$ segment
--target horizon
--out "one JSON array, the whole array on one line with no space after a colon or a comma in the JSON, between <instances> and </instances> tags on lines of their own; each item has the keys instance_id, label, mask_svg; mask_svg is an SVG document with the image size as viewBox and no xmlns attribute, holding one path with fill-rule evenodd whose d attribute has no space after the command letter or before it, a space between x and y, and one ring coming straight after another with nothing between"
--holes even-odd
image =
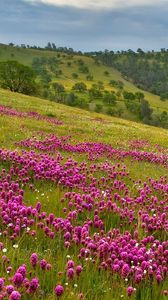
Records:
<instances>
[{"instance_id":1,"label":"horizon","mask_svg":"<svg viewBox=\"0 0 168 300\"><path fill-rule=\"evenodd\" d=\"M23 44L38 45L43 48L49 41L55 43L57 47L65 47L72 48L77 51L87 52L94 51L101 51L105 49L116 51L132 49L134 51L140 47L143 51L158 50L162 48L168 48L168 38L167 33L168 21L167 17L168 9L168 0L162 0L148 1L140 0L132 0L127 3L122 0L109 0L104 3L100 0L96 1L92 0L82 1L74 0L67 4L67 0L1 0L0 7L1 14L0 23L0 42L6 44L12 42L18 44Z\"/></svg>"}]
</instances>

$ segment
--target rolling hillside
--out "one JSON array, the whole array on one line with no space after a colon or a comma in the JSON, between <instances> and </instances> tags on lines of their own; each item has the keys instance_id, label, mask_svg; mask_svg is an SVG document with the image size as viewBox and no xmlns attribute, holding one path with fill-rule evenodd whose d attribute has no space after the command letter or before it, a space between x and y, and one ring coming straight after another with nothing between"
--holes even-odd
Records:
<instances>
[{"instance_id":1,"label":"rolling hillside","mask_svg":"<svg viewBox=\"0 0 168 300\"><path fill-rule=\"evenodd\" d=\"M51 98L47 91L53 82L61 83L64 87L66 92L70 92L75 83L80 82L84 82L89 90L93 84L103 83L103 90L111 92L112 91L117 92L118 91L116 87L109 84L110 81L122 81L124 85L124 90L134 93L139 92L144 92L145 99L149 101L151 107L156 114L160 113L164 111L168 112L168 102L161 101L159 96L150 93L139 89L129 81L125 80L117 70L111 67L105 66L101 63L97 64L94 58L88 57L83 55L81 56L54 52L52 51L18 48L5 45L0 45L0 61L12 60L16 60L23 64L30 66L32 66L33 61L44 58L48 60L54 58L56 61L55 65L56 65L55 69L51 72L51 67L46 66L47 75L52 78L50 83L49 81L49 85L45 83L47 87L44 92L45 97ZM86 109L93 110L97 109L104 113L108 112L110 106L106 104L100 99L96 98L91 101L88 98L87 93L76 92L77 97L80 99L81 103L86 103ZM117 103L115 107L113 113L127 119L138 121L137 115L126 108L122 97L117 97ZM79 72L81 61L88 70L88 73ZM87 74L91 75L92 79L87 79ZM76 76L73 74L77 74L78 78L73 78Z\"/></svg>"},{"instance_id":2,"label":"rolling hillside","mask_svg":"<svg viewBox=\"0 0 168 300\"><path fill-rule=\"evenodd\" d=\"M168 156L168 134L167 130L144 125L138 123L66 106L46 100L15 93L0 89L0 250L1 286L0 295L7 295L6 299L36 299L55 300L53 299L72 300L82 299L89 300L129 299L134 300L165 300L167 293L168 275L166 266L168 262L167 249L167 180Z\"/></svg>"}]
</instances>

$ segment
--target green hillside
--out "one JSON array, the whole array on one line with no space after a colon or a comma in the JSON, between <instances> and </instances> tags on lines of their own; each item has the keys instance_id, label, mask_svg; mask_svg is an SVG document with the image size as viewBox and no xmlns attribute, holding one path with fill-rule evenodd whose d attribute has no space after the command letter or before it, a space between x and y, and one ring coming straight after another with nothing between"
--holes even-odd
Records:
<instances>
[{"instance_id":1,"label":"green hillside","mask_svg":"<svg viewBox=\"0 0 168 300\"><path fill-rule=\"evenodd\" d=\"M48 98L57 102L62 102L66 104L65 95L62 96L54 93L52 85L55 82L63 85L65 90L64 94L72 93L72 89L75 84L81 82L86 85L87 91L85 92L73 91L78 99L76 105L89 110L105 113L140 122L141 120L135 112L133 108L128 108L125 104L122 93L115 84L109 84L109 82L122 82L124 91L125 90L132 93L142 92L150 105L154 115L154 120L152 124L162 126L160 123L160 115L163 111L168 113L168 102L161 101L159 96L150 93L140 89L130 82L124 79L119 71L111 67L106 66L101 63L97 63L94 57L93 58L88 56L49 51L45 50L29 49L13 47L5 45L0 45L0 61L15 60L23 64L33 67L37 71L38 77L38 82L42 87L39 95L44 98ZM90 98L88 90L94 85L99 88L101 84L101 97L94 96ZM104 94L113 92L115 93L116 103L110 104L103 100ZM168 123L168 118L166 115L166 124ZM166 127L168 125L162 125Z\"/></svg>"},{"instance_id":2,"label":"green hillside","mask_svg":"<svg viewBox=\"0 0 168 300\"><path fill-rule=\"evenodd\" d=\"M83 299L88 300L121 300L165 300L167 291L167 242L167 179L168 155L168 134L167 130L109 116L87 111L46 100L0 89L0 203L0 277L1 288L0 295L11 295L8 299L21 299L52 300L56 299L69 300Z\"/></svg>"}]
</instances>

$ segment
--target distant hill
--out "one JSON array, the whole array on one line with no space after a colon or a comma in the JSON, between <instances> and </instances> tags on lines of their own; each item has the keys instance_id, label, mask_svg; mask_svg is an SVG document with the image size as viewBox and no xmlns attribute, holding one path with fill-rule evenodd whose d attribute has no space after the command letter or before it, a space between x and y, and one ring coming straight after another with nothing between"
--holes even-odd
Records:
<instances>
[{"instance_id":1,"label":"distant hill","mask_svg":"<svg viewBox=\"0 0 168 300\"><path fill-rule=\"evenodd\" d=\"M137 87L133 82L132 84L133 79L122 71L122 59L123 61L123 68L128 58L128 54L116 54L114 63L111 56L105 54L94 56L60 51L54 51L43 49L35 49L9 46L0 44L0 61L15 60L21 63L32 67L37 76L37 82L39 86L39 94L36 96L72 106L77 106L92 111L100 112L111 115L116 116L135 121L147 123L153 125L164 127L168 128L168 101L161 101L160 97ZM144 94L144 99L148 101L152 115L148 117L141 116L142 109L138 93ZM137 55L130 54L131 58ZM105 61L108 56L109 62ZM119 61L118 66L116 61ZM135 95L128 95L130 93ZM117 69L120 69L120 73Z\"/></svg>"},{"instance_id":2,"label":"distant hill","mask_svg":"<svg viewBox=\"0 0 168 300\"><path fill-rule=\"evenodd\" d=\"M97 53L97 56L100 61L109 66L111 66L119 70L126 79L131 81L138 87L160 96L163 101L168 99L168 50L163 49L159 52L153 52L155 51L148 52L144 52L140 49L138 49L137 52L131 50L118 52L116 53L105 51L107 52L101 53Z\"/></svg>"}]
</instances>

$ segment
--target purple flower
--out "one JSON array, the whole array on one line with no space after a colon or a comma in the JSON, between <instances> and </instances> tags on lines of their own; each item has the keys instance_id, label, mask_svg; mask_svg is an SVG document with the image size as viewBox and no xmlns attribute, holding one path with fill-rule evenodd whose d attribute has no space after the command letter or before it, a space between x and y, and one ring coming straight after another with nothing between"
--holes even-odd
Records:
<instances>
[{"instance_id":1,"label":"purple flower","mask_svg":"<svg viewBox=\"0 0 168 300\"><path fill-rule=\"evenodd\" d=\"M30 258L30 262L33 268L35 268L38 262L38 255L35 253L33 253Z\"/></svg>"},{"instance_id":2,"label":"purple flower","mask_svg":"<svg viewBox=\"0 0 168 300\"><path fill-rule=\"evenodd\" d=\"M19 292L15 291L13 291L10 295L9 299L12 300L20 300L21 298L21 294Z\"/></svg>"},{"instance_id":3,"label":"purple flower","mask_svg":"<svg viewBox=\"0 0 168 300\"><path fill-rule=\"evenodd\" d=\"M64 291L64 289L62 285L57 285L55 288L55 293L58 297L62 295Z\"/></svg>"},{"instance_id":4,"label":"purple flower","mask_svg":"<svg viewBox=\"0 0 168 300\"><path fill-rule=\"evenodd\" d=\"M127 288L127 293L129 297L133 294L134 290L134 288L130 286Z\"/></svg>"},{"instance_id":5,"label":"purple flower","mask_svg":"<svg viewBox=\"0 0 168 300\"><path fill-rule=\"evenodd\" d=\"M73 279L74 277L74 269L73 268L69 268L67 271L67 275L69 279Z\"/></svg>"},{"instance_id":6,"label":"purple flower","mask_svg":"<svg viewBox=\"0 0 168 300\"><path fill-rule=\"evenodd\" d=\"M6 285L6 290L9 295L14 291L14 287L12 285L8 285L7 287Z\"/></svg>"},{"instance_id":7,"label":"purple flower","mask_svg":"<svg viewBox=\"0 0 168 300\"><path fill-rule=\"evenodd\" d=\"M83 269L81 265L78 265L76 268L76 274L79 276Z\"/></svg>"},{"instance_id":8,"label":"purple flower","mask_svg":"<svg viewBox=\"0 0 168 300\"><path fill-rule=\"evenodd\" d=\"M19 287L21 286L24 279L22 274L20 273L15 273L15 275L13 277L13 281L16 286Z\"/></svg>"},{"instance_id":9,"label":"purple flower","mask_svg":"<svg viewBox=\"0 0 168 300\"><path fill-rule=\"evenodd\" d=\"M3 289L4 285L4 279L2 278L0 278L0 291Z\"/></svg>"}]
</instances>

